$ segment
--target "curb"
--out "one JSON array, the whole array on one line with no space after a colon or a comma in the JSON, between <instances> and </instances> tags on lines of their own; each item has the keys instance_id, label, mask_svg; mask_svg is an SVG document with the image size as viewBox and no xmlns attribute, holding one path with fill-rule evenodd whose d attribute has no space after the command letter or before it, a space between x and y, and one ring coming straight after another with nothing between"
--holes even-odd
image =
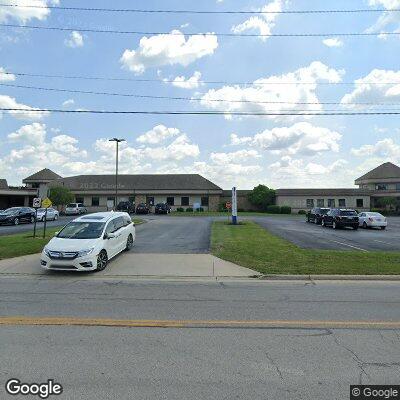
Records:
<instances>
[{"instance_id":1,"label":"curb","mask_svg":"<svg viewBox=\"0 0 400 400\"><path fill-rule=\"evenodd\" d=\"M400 281L400 275L263 275L258 278L261 280L286 280L290 281L295 280L299 280L324 281L322 280L331 281L335 281L339 280L348 281Z\"/></svg>"}]
</instances>

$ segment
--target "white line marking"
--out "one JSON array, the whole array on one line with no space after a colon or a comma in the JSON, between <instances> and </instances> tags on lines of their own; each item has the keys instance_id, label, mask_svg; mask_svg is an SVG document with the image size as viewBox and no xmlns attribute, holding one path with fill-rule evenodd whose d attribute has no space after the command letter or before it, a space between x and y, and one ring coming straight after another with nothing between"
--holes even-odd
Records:
<instances>
[{"instance_id":1,"label":"white line marking","mask_svg":"<svg viewBox=\"0 0 400 400\"><path fill-rule=\"evenodd\" d=\"M373 240L376 242L385 244L389 245L393 245L393 243L386 242L378 240Z\"/></svg>"},{"instance_id":2,"label":"white line marking","mask_svg":"<svg viewBox=\"0 0 400 400\"><path fill-rule=\"evenodd\" d=\"M332 240L332 242L336 242L335 243L350 247L361 251L367 252L369 251L355 246L354 246L344 243Z\"/></svg>"}]
</instances>

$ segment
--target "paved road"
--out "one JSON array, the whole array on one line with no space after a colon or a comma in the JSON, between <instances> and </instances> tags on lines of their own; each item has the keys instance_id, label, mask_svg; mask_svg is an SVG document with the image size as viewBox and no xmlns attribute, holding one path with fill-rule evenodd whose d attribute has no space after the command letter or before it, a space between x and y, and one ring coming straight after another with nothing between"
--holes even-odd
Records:
<instances>
[{"instance_id":1,"label":"paved road","mask_svg":"<svg viewBox=\"0 0 400 400\"><path fill-rule=\"evenodd\" d=\"M22 224L17 226L5 225L0 225L0 236L28 232L33 232L33 224ZM62 227L77 216L60 216L57 221L47 221L47 227ZM44 223L42 222L37 222L37 228L39 231L43 231L43 227Z\"/></svg>"},{"instance_id":2,"label":"paved road","mask_svg":"<svg viewBox=\"0 0 400 400\"><path fill-rule=\"evenodd\" d=\"M200 328L130 328L91 326L0 326L2 349L0 363L0 398L7 399L4 389L4 382L12 376L29 382L54 378L64 386L64 393L59 399L83 398L88 399L252 399L348 399L349 385L360 383L381 384L398 383L400 370L400 330L380 329L306 329L300 320L346 320L351 324L360 320L400 322L400 283L320 283L314 284L299 282L179 282L103 280L96 279L80 281L66 277L57 279L0 278L0 316L57 316L160 320L296 320L292 329L231 328L217 328L211 325Z\"/></svg>"},{"instance_id":3,"label":"paved road","mask_svg":"<svg viewBox=\"0 0 400 400\"><path fill-rule=\"evenodd\" d=\"M297 245L303 248L319 249L373 251L400 251L400 218L396 217L388 218L388 228L384 231L372 229L354 231L350 229L333 230L332 228L326 228L305 222L305 218L296 216L272 217L252 217L253 220L274 234L292 242Z\"/></svg>"}]
</instances>

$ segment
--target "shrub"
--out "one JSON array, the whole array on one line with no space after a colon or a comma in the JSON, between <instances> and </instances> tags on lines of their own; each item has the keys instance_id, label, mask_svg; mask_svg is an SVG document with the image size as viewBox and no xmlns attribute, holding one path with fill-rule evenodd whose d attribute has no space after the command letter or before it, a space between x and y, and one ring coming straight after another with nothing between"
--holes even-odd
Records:
<instances>
[{"instance_id":1,"label":"shrub","mask_svg":"<svg viewBox=\"0 0 400 400\"><path fill-rule=\"evenodd\" d=\"M290 206L282 206L280 212L282 214L291 214L291 212L292 210Z\"/></svg>"},{"instance_id":2,"label":"shrub","mask_svg":"<svg viewBox=\"0 0 400 400\"><path fill-rule=\"evenodd\" d=\"M184 209L181 207L179 207L175 210L178 212L184 212Z\"/></svg>"},{"instance_id":3,"label":"shrub","mask_svg":"<svg viewBox=\"0 0 400 400\"><path fill-rule=\"evenodd\" d=\"M246 211L242 208L238 208L238 212L243 212Z\"/></svg>"},{"instance_id":4,"label":"shrub","mask_svg":"<svg viewBox=\"0 0 400 400\"><path fill-rule=\"evenodd\" d=\"M228 210L225 208L225 204L227 203L220 203L218 207L218 211L221 212L225 212Z\"/></svg>"},{"instance_id":5,"label":"shrub","mask_svg":"<svg viewBox=\"0 0 400 400\"><path fill-rule=\"evenodd\" d=\"M304 210L300 210L299 209L298 214L302 215L306 215L308 213Z\"/></svg>"},{"instance_id":6,"label":"shrub","mask_svg":"<svg viewBox=\"0 0 400 400\"><path fill-rule=\"evenodd\" d=\"M204 208L200 207L201 208L196 209L196 212L204 212Z\"/></svg>"},{"instance_id":7,"label":"shrub","mask_svg":"<svg viewBox=\"0 0 400 400\"><path fill-rule=\"evenodd\" d=\"M189 207L187 209L186 207L186 212L193 212L193 208Z\"/></svg>"},{"instance_id":8,"label":"shrub","mask_svg":"<svg viewBox=\"0 0 400 400\"><path fill-rule=\"evenodd\" d=\"M268 212L266 213L276 214L280 214L281 208L280 206L274 205L269 205L266 210Z\"/></svg>"}]
</instances>

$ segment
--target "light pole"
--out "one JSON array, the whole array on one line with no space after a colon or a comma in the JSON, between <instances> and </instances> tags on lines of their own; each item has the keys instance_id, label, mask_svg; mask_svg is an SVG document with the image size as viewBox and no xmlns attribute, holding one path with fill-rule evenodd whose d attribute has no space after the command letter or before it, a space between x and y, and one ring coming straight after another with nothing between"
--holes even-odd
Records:
<instances>
[{"instance_id":1,"label":"light pole","mask_svg":"<svg viewBox=\"0 0 400 400\"><path fill-rule=\"evenodd\" d=\"M114 209L115 211L118 203L118 172L119 152L119 143L124 142L125 142L125 139L114 138L109 140L111 142L116 142L116 165L115 184L115 196Z\"/></svg>"}]
</instances>

